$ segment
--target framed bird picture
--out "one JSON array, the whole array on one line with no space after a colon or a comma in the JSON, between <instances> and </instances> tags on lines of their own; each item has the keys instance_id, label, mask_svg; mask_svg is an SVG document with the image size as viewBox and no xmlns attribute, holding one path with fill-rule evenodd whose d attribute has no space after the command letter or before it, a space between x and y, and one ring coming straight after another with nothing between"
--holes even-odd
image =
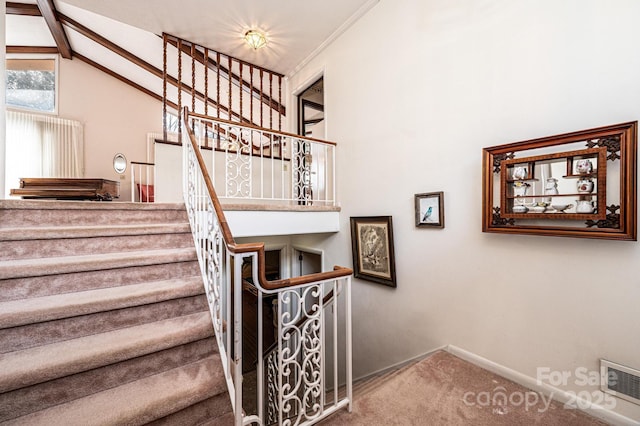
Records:
<instances>
[{"instance_id":1,"label":"framed bird picture","mask_svg":"<svg viewBox=\"0 0 640 426\"><path fill-rule=\"evenodd\" d=\"M438 192L415 194L415 226L418 227L444 228L444 193L442 191Z\"/></svg>"}]
</instances>

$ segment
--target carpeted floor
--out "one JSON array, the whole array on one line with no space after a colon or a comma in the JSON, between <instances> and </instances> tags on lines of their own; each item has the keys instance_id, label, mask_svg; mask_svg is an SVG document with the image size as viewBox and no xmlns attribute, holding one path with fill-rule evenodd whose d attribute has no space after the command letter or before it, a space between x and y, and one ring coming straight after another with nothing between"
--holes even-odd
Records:
<instances>
[{"instance_id":1,"label":"carpeted floor","mask_svg":"<svg viewBox=\"0 0 640 426\"><path fill-rule=\"evenodd\" d=\"M362 395L355 397L353 413L342 410L320 424L324 426L343 425L353 426L358 425L374 426L383 425L535 425L589 426L607 424L574 409L566 409L563 405L512 382L441 350L410 367L390 376L387 381Z\"/></svg>"}]
</instances>

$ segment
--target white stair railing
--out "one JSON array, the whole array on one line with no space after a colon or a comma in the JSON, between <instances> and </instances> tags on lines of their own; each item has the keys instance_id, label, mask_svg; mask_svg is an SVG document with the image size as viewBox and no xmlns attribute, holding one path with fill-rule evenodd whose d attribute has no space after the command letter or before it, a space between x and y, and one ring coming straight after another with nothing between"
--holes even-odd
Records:
<instances>
[{"instance_id":1,"label":"white stair railing","mask_svg":"<svg viewBox=\"0 0 640 426\"><path fill-rule=\"evenodd\" d=\"M265 276L265 257L263 243L237 244L231 234L193 131L203 119L199 116L194 118L185 108L184 114L183 143L184 196L203 278L216 338L235 417L235 425L310 425L345 407L351 410L352 398L351 276L352 270L336 266L333 271L268 282ZM249 290L257 299L257 348L256 379L249 387L250 377L243 375L243 330L254 325L243 322L243 294ZM269 344L263 331L272 324L265 322L264 300L277 299L275 342ZM243 269L250 264L250 276L243 276Z\"/></svg>"},{"instance_id":2,"label":"white stair railing","mask_svg":"<svg viewBox=\"0 0 640 426\"><path fill-rule=\"evenodd\" d=\"M218 196L222 199L236 199L327 206L335 206L335 143L262 128L236 122L190 113L190 127L195 136L197 144L211 152L208 168L214 184L219 190Z\"/></svg>"},{"instance_id":3,"label":"white stair railing","mask_svg":"<svg viewBox=\"0 0 640 426\"><path fill-rule=\"evenodd\" d=\"M131 196L132 202L142 202L146 203L155 201L155 164L153 163L131 161Z\"/></svg>"}]
</instances>

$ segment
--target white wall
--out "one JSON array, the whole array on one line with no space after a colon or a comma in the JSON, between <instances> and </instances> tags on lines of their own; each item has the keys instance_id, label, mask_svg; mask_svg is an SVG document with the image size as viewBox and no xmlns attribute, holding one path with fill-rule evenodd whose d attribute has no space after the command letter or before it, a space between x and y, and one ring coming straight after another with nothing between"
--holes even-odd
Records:
<instances>
[{"instance_id":1,"label":"white wall","mask_svg":"<svg viewBox=\"0 0 640 426\"><path fill-rule=\"evenodd\" d=\"M130 185L131 181L129 164L122 181L113 168L113 158L116 153L123 153L128 161L147 162L146 134L150 132L162 132L162 103L77 59L71 60L60 59L59 76L60 91L59 110L60 117L78 120L84 124L85 150L85 177L100 178L115 180L120 182L120 201L129 201L131 197Z\"/></svg>"},{"instance_id":2,"label":"white wall","mask_svg":"<svg viewBox=\"0 0 640 426\"><path fill-rule=\"evenodd\" d=\"M398 286L396 290L360 280L354 280L354 364L357 377L450 343L533 378L539 366L574 373L579 366L597 372L600 357L640 369L640 281L637 270L640 248L637 243L545 237L483 234L481 230L481 151L484 147L639 119L640 115L640 55L635 54L640 38L640 2L632 0L454 0L383 0L287 83L293 93L319 69L324 68L327 139L338 142L338 199L342 206L340 233L320 241L326 253L325 265L351 265L349 216L393 215ZM446 228L442 230L414 228L414 195L419 192L445 191ZM640 421L640 407L618 399L615 411ZM597 386L580 386L571 378L562 390L597 392Z\"/></svg>"},{"instance_id":3,"label":"white wall","mask_svg":"<svg viewBox=\"0 0 640 426\"><path fill-rule=\"evenodd\" d=\"M5 32L6 2L2 2L0 5L0 20L3 24L0 33L0 72L2 76L0 79L0 199L4 198L5 191L5 177L6 133L5 125L6 117L6 104L5 97L6 93L5 89L6 79L5 77L6 73L6 36Z\"/></svg>"}]
</instances>

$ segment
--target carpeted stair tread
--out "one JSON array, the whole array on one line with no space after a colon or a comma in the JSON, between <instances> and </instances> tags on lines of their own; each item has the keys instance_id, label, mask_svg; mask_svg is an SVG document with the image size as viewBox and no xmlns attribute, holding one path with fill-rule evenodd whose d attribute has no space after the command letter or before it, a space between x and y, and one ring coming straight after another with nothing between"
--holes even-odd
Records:
<instances>
[{"instance_id":1,"label":"carpeted stair tread","mask_svg":"<svg viewBox=\"0 0 640 426\"><path fill-rule=\"evenodd\" d=\"M174 426L178 425L183 426L201 426L216 420L221 419L220 426L228 426L234 424L234 419L229 393L225 392L199 402L180 411L175 412L165 417L157 419L147 424L146 426Z\"/></svg>"},{"instance_id":2,"label":"carpeted stair tread","mask_svg":"<svg viewBox=\"0 0 640 426\"><path fill-rule=\"evenodd\" d=\"M13 425L48 426L55 425L76 426L125 425L130 426L141 425L185 408L191 405L225 391L226 385L221 369L217 365L220 361L218 357L211 357L162 373L142 379L63 404L17 418L6 423L6 425Z\"/></svg>"},{"instance_id":3,"label":"carpeted stair tread","mask_svg":"<svg viewBox=\"0 0 640 426\"><path fill-rule=\"evenodd\" d=\"M127 210L131 211L150 210L173 210L184 211L185 207L184 203L138 203L114 201L110 202L75 201L37 200L15 199L4 199L0 201L0 210L7 209L30 210Z\"/></svg>"},{"instance_id":4,"label":"carpeted stair tread","mask_svg":"<svg viewBox=\"0 0 640 426\"><path fill-rule=\"evenodd\" d=\"M0 425L140 425L144 424L194 426L205 424L232 424L231 405L212 325L186 209L183 203L137 203L34 200L0 200L0 360Z\"/></svg>"},{"instance_id":5,"label":"carpeted stair tread","mask_svg":"<svg viewBox=\"0 0 640 426\"><path fill-rule=\"evenodd\" d=\"M127 267L106 270L82 271L56 275L49 275L34 277L26 277L2 280L0 282L0 301L6 301L45 296L76 291L83 291L100 288L113 287L122 285L137 284L150 281L158 281L200 275L200 268L195 257L189 260L178 262Z\"/></svg>"},{"instance_id":6,"label":"carpeted stair tread","mask_svg":"<svg viewBox=\"0 0 640 426\"><path fill-rule=\"evenodd\" d=\"M0 261L4 261L37 258L46 258L85 255L94 255L124 252L132 252L153 249L153 250L174 249L192 247L194 243L191 233L183 232L181 233L155 233L136 235L112 235L91 237L48 239L32 239L5 241L0 242L4 249L0 253Z\"/></svg>"},{"instance_id":7,"label":"carpeted stair tread","mask_svg":"<svg viewBox=\"0 0 640 426\"><path fill-rule=\"evenodd\" d=\"M232 411L218 417L199 424L198 426L229 426L234 424L235 417Z\"/></svg>"},{"instance_id":8,"label":"carpeted stair tread","mask_svg":"<svg viewBox=\"0 0 640 426\"><path fill-rule=\"evenodd\" d=\"M77 373L168 348L214 335L209 312L202 312L145 324L36 347L0 355L0 393L43 382L67 375Z\"/></svg>"},{"instance_id":9,"label":"carpeted stair tread","mask_svg":"<svg viewBox=\"0 0 640 426\"><path fill-rule=\"evenodd\" d=\"M166 263L194 260L196 256L195 248L190 248L150 250L92 255L70 256L44 258L9 260L0 262L0 279L18 278L89 271Z\"/></svg>"},{"instance_id":10,"label":"carpeted stair tread","mask_svg":"<svg viewBox=\"0 0 640 426\"><path fill-rule=\"evenodd\" d=\"M215 339L208 338L178 346L91 370L0 394L0 425L4 421L12 419L45 409L138 380L168 371L212 356L219 357L216 346ZM212 404L211 398L197 404L207 409L205 413L200 414L200 418L212 418L227 411L223 403ZM173 414L170 417L193 418L195 407L186 409L191 413ZM212 399L220 400L230 403L228 394L222 394ZM164 424L185 424L178 422Z\"/></svg>"},{"instance_id":11,"label":"carpeted stair tread","mask_svg":"<svg viewBox=\"0 0 640 426\"><path fill-rule=\"evenodd\" d=\"M19 227L11 228L4 228L0 229L0 241L39 240L69 238L86 238L106 236L127 236L180 233L190 232L190 225L186 223L147 224L121 225L68 226Z\"/></svg>"},{"instance_id":12,"label":"carpeted stair tread","mask_svg":"<svg viewBox=\"0 0 640 426\"><path fill-rule=\"evenodd\" d=\"M138 306L161 301L197 295L203 293L202 277L197 276L192 278L160 281L90 290L4 302L0 302L0 329L83 315L134 306Z\"/></svg>"},{"instance_id":13,"label":"carpeted stair tread","mask_svg":"<svg viewBox=\"0 0 640 426\"><path fill-rule=\"evenodd\" d=\"M0 200L0 228L32 227L71 226L85 225L89 226L110 224L157 223L183 223L188 220L184 204L176 203L134 203L114 202L104 203L42 200Z\"/></svg>"},{"instance_id":14,"label":"carpeted stair tread","mask_svg":"<svg viewBox=\"0 0 640 426\"><path fill-rule=\"evenodd\" d=\"M8 353L79 338L94 334L98 334L168 319L207 311L208 307L205 294L200 294L195 296L178 298L145 305L100 312L84 315L9 328L0 329L0 353Z\"/></svg>"}]
</instances>

